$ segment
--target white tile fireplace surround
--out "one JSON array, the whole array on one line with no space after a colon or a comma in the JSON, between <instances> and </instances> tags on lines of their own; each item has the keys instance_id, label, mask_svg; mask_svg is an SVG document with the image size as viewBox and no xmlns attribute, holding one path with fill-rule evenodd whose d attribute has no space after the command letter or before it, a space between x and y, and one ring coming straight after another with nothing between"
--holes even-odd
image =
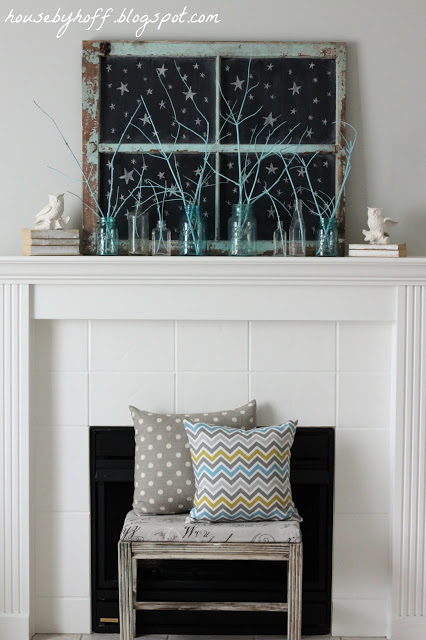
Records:
<instances>
[{"instance_id":1,"label":"white tile fireplace surround","mask_svg":"<svg viewBox=\"0 0 426 640\"><path fill-rule=\"evenodd\" d=\"M258 400L260 425L298 416L301 426L336 426L336 446L332 634L338 636L386 636L396 640L426 639L425 474L426 257L395 261L366 259L82 258L0 258L0 405L0 465L2 481L0 496L0 636L1 640L27 640L33 632L90 633L89 425L131 425L127 404L160 411L207 411L241 404L254 397Z\"/></svg>"}]
</instances>

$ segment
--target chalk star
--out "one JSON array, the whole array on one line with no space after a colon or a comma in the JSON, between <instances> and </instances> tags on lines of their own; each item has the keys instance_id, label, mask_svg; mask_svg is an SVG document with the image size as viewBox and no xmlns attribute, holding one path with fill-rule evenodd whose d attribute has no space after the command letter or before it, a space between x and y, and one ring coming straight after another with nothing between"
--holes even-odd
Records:
<instances>
[{"instance_id":1,"label":"chalk star","mask_svg":"<svg viewBox=\"0 0 426 640\"><path fill-rule=\"evenodd\" d=\"M273 94L271 94L270 97L271 100L275 100L275 95Z\"/></svg>"},{"instance_id":2,"label":"chalk star","mask_svg":"<svg viewBox=\"0 0 426 640\"><path fill-rule=\"evenodd\" d=\"M297 111L294 107L291 111L292 116L293 115L297 113Z\"/></svg>"},{"instance_id":3,"label":"chalk star","mask_svg":"<svg viewBox=\"0 0 426 640\"><path fill-rule=\"evenodd\" d=\"M123 68L123 73L126 74L127 74L128 71L126 67L124 70Z\"/></svg>"},{"instance_id":4,"label":"chalk star","mask_svg":"<svg viewBox=\"0 0 426 640\"><path fill-rule=\"evenodd\" d=\"M147 95L151 95L153 92L154 91L150 88L148 88L147 91Z\"/></svg>"},{"instance_id":5,"label":"chalk star","mask_svg":"<svg viewBox=\"0 0 426 640\"><path fill-rule=\"evenodd\" d=\"M289 75L292 75L293 72L292 69L289 69L288 72Z\"/></svg>"},{"instance_id":6,"label":"chalk star","mask_svg":"<svg viewBox=\"0 0 426 640\"><path fill-rule=\"evenodd\" d=\"M201 125L201 119L199 118L198 117L195 121L195 123L197 126Z\"/></svg>"},{"instance_id":7,"label":"chalk star","mask_svg":"<svg viewBox=\"0 0 426 640\"><path fill-rule=\"evenodd\" d=\"M240 80L238 74L235 81L230 83L231 85L235 85L234 91L236 91L238 89L242 90L242 85L244 81L244 79Z\"/></svg>"},{"instance_id":8,"label":"chalk star","mask_svg":"<svg viewBox=\"0 0 426 640\"><path fill-rule=\"evenodd\" d=\"M202 172L202 168L200 166L198 169L194 170L194 173L197 175L195 176L200 176Z\"/></svg>"},{"instance_id":9,"label":"chalk star","mask_svg":"<svg viewBox=\"0 0 426 640\"><path fill-rule=\"evenodd\" d=\"M313 79L313 83L318 83L318 78L316 77L314 78Z\"/></svg>"},{"instance_id":10,"label":"chalk star","mask_svg":"<svg viewBox=\"0 0 426 640\"><path fill-rule=\"evenodd\" d=\"M134 179L133 174L134 170L132 170L129 172L125 169L124 168L124 173L121 177L120 175L120 179L123 179L125 182L127 186L129 182L130 181L134 181Z\"/></svg>"},{"instance_id":11,"label":"chalk star","mask_svg":"<svg viewBox=\"0 0 426 640\"><path fill-rule=\"evenodd\" d=\"M226 71L230 71L230 67L228 64L226 67Z\"/></svg>"},{"instance_id":12,"label":"chalk star","mask_svg":"<svg viewBox=\"0 0 426 640\"><path fill-rule=\"evenodd\" d=\"M273 118L272 116L272 112L270 112L270 113L267 117L263 117L264 121L264 126L274 126L274 122L279 118Z\"/></svg>"},{"instance_id":13,"label":"chalk star","mask_svg":"<svg viewBox=\"0 0 426 640\"><path fill-rule=\"evenodd\" d=\"M163 67L156 69L159 77L161 76L165 77L166 71L169 69L165 68L164 62L162 66Z\"/></svg>"},{"instance_id":14,"label":"chalk star","mask_svg":"<svg viewBox=\"0 0 426 640\"><path fill-rule=\"evenodd\" d=\"M314 105L315 104L318 104L319 102L319 100L316 96L313 100Z\"/></svg>"},{"instance_id":15,"label":"chalk star","mask_svg":"<svg viewBox=\"0 0 426 640\"><path fill-rule=\"evenodd\" d=\"M208 97L204 97L204 102L207 103L209 102Z\"/></svg>"},{"instance_id":16,"label":"chalk star","mask_svg":"<svg viewBox=\"0 0 426 640\"><path fill-rule=\"evenodd\" d=\"M265 83L264 86L264 87L267 91L269 89L271 85L269 83Z\"/></svg>"},{"instance_id":17,"label":"chalk star","mask_svg":"<svg viewBox=\"0 0 426 640\"><path fill-rule=\"evenodd\" d=\"M269 218L273 218L274 216L274 212L275 214L273 207L272 209L272 205L271 207L268 211L267 209L268 217Z\"/></svg>"},{"instance_id":18,"label":"chalk star","mask_svg":"<svg viewBox=\"0 0 426 640\"><path fill-rule=\"evenodd\" d=\"M270 72L273 68L275 66L271 63L270 62L267 66L267 68Z\"/></svg>"},{"instance_id":19,"label":"chalk star","mask_svg":"<svg viewBox=\"0 0 426 640\"><path fill-rule=\"evenodd\" d=\"M315 67L315 63L311 62L309 65L309 68L312 69Z\"/></svg>"},{"instance_id":20,"label":"chalk star","mask_svg":"<svg viewBox=\"0 0 426 640\"><path fill-rule=\"evenodd\" d=\"M228 162L228 165L227 165L229 169L232 169L234 165L234 163L232 162Z\"/></svg>"},{"instance_id":21,"label":"chalk star","mask_svg":"<svg viewBox=\"0 0 426 640\"><path fill-rule=\"evenodd\" d=\"M327 119L323 119L322 122L323 125L327 125L328 124L328 120Z\"/></svg>"},{"instance_id":22,"label":"chalk star","mask_svg":"<svg viewBox=\"0 0 426 640\"><path fill-rule=\"evenodd\" d=\"M159 104L160 109L161 108L165 108L166 106L166 104L163 99Z\"/></svg>"},{"instance_id":23,"label":"chalk star","mask_svg":"<svg viewBox=\"0 0 426 640\"><path fill-rule=\"evenodd\" d=\"M249 99L251 100L255 99L254 98L253 94L249 94Z\"/></svg>"},{"instance_id":24,"label":"chalk star","mask_svg":"<svg viewBox=\"0 0 426 640\"><path fill-rule=\"evenodd\" d=\"M329 164L327 160L323 162L323 167L328 168Z\"/></svg>"},{"instance_id":25,"label":"chalk star","mask_svg":"<svg viewBox=\"0 0 426 640\"><path fill-rule=\"evenodd\" d=\"M296 94L300 94L301 84L300 86L296 85L296 82L293 82L293 86L287 89L292 92L293 97Z\"/></svg>"},{"instance_id":26,"label":"chalk star","mask_svg":"<svg viewBox=\"0 0 426 640\"><path fill-rule=\"evenodd\" d=\"M186 101L189 99L193 100L193 99L196 94L195 92L192 92L192 87L189 87L189 90L186 92L181 92L185 95L185 99Z\"/></svg>"},{"instance_id":27,"label":"chalk star","mask_svg":"<svg viewBox=\"0 0 426 640\"><path fill-rule=\"evenodd\" d=\"M165 175L165 173L163 172L159 172L157 176L159 180L160 178L160 180L163 179L164 179Z\"/></svg>"},{"instance_id":28,"label":"chalk star","mask_svg":"<svg viewBox=\"0 0 426 640\"><path fill-rule=\"evenodd\" d=\"M115 109L115 106L112 102L110 105L110 109L113 110Z\"/></svg>"},{"instance_id":29,"label":"chalk star","mask_svg":"<svg viewBox=\"0 0 426 640\"><path fill-rule=\"evenodd\" d=\"M304 177L305 175L305 169L303 168L299 168L298 171L298 176L300 177Z\"/></svg>"},{"instance_id":30,"label":"chalk star","mask_svg":"<svg viewBox=\"0 0 426 640\"><path fill-rule=\"evenodd\" d=\"M107 165L110 170L112 169L112 164L111 160L108 160Z\"/></svg>"},{"instance_id":31,"label":"chalk star","mask_svg":"<svg viewBox=\"0 0 426 640\"><path fill-rule=\"evenodd\" d=\"M131 162L133 165L137 163L136 162L135 158L132 158Z\"/></svg>"},{"instance_id":32,"label":"chalk star","mask_svg":"<svg viewBox=\"0 0 426 640\"><path fill-rule=\"evenodd\" d=\"M107 66L107 72L110 72L112 70L112 66L113 65L109 64Z\"/></svg>"},{"instance_id":33,"label":"chalk star","mask_svg":"<svg viewBox=\"0 0 426 640\"><path fill-rule=\"evenodd\" d=\"M203 78L205 77L205 75L202 71L202 73L200 73L200 77Z\"/></svg>"},{"instance_id":34,"label":"chalk star","mask_svg":"<svg viewBox=\"0 0 426 640\"><path fill-rule=\"evenodd\" d=\"M307 129L306 136L309 138L311 138L313 134L313 131L311 127L308 131Z\"/></svg>"},{"instance_id":35,"label":"chalk star","mask_svg":"<svg viewBox=\"0 0 426 640\"><path fill-rule=\"evenodd\" d=\"M272 173L274 175L278 168L273 166L272 162L271 162L269 167L266 167L267 172L268 170L268 175Z\"/></svg>"},{"instance_id":36,"label":"chalk star","mask_svg":"<svg viewBox=\"0 0 426 640\"><path fill-rule=\"evenodd\" d=\"M123 96L125 92L129 92L128 88L128 83L124 84L121 81L121 86L116 88L117 90L121 91L121 96Z\"/></svg>"},{"instance_id":37,"label":"chalk star","mask_svg":"<svg viewBox=\"0 0 426 640\"><path fill-rule=\"evenodd\" d=\"M137 65L137 68L140 69L142 68L142 64L140 61Z\"/></svg>"},{"instance_id":38,"label":"chalk star","mask_svg":"<svg viewBox=\"0 0 426 640\"><path fill-rule=\"evenodd\" d=\"M144 118L139 118L140 121L142 121L144 127L145 125L150 123L150 119L146 112L143 117Z\"/></svg>"}]
</instances>

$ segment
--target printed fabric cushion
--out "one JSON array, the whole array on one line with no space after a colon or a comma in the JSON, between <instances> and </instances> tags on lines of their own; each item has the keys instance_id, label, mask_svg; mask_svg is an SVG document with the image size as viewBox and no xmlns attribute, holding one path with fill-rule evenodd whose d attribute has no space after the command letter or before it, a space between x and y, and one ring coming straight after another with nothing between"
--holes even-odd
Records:
<instances>
[{"instance_id":1,"label":"printed fabric cushion","mask_svg":"<svg viewBox=\"0 0 426 640\"><path fill-rule=\"evenodd\" d=\"M195 422L203 420L210 424L223 424L241 429L256 427L256 401L254 400L245 405L234 409L211 413L183 414L164 414L142 411L130 405L135 431L135 468L133 508L135 512L146 515L188 513L193 504L195 485L188 440L186 436L183 420L187 418Z\"/></svg>"},{"instance_id":2,"label":"printed fabric cushion","mask_svg":"<svg viewBox=\"0 0 426 640\"><path fill-rule=\"evenodd\" d=\"M203 422L195 423L185 419L185 427L190 447L196 485L194 504L188 521L210 521L208 522L300 519L292 499L290 480L290 464L291 450L296 430L296 423L292 421L279 425L243 431L223 426L213 428Z\"/></svg>"}]
</instances>

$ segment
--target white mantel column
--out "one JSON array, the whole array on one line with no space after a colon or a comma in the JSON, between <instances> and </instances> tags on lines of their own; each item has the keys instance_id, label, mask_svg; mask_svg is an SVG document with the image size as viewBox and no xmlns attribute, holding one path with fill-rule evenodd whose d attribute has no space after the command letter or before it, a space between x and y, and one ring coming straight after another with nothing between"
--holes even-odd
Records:
<instances>
[{"instance_id":1,"label":"white mantel column","mask_svg":"<svg viewBox=\"0 0 426 640\"><path fill-rule=\"evenodd\" d=\"M29 286L25 284L1 284L0 289L0 389L0 579L0 640L28 640L30 635L29 620L30 576L29 537L29 381Z\"/></svg>"},{"instance_id":2,"label":"white mantel column","mask_svg":"<svg viewBox=\"0 0 426 640\"><path fill-rule=\"evenodd\" d=\"M398 313L397 322L395 395L396 405L394 431L394 452L395 464L393 501L393 530L392 613L391 640L419 640L426 637L426 287L418 285L398 286Z\"/></svg>"}]
</instances>

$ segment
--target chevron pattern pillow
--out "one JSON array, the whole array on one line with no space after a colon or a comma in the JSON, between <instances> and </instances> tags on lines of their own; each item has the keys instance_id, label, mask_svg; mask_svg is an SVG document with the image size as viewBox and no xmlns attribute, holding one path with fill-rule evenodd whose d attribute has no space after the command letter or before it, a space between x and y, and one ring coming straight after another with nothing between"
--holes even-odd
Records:
<instances>
[{"instance_id":1,"label":"chevron pattern pillow","mask_svg":"<svg viewBox=\"0 0 426 640\"><path fill-rule=\"evenodd\" d=\"M195 423L185 420L184 424L190 446L191 456L194 471L196 488L193 507L190 514L193 521L202 521L217 522L221 521L274 520L300 519L292 499L290 480L290 456L296 430L296 423L292 421L279 425L242 431L238 429L218 426L211 427L204 423Z\"/></svg>"}]
</instances>

